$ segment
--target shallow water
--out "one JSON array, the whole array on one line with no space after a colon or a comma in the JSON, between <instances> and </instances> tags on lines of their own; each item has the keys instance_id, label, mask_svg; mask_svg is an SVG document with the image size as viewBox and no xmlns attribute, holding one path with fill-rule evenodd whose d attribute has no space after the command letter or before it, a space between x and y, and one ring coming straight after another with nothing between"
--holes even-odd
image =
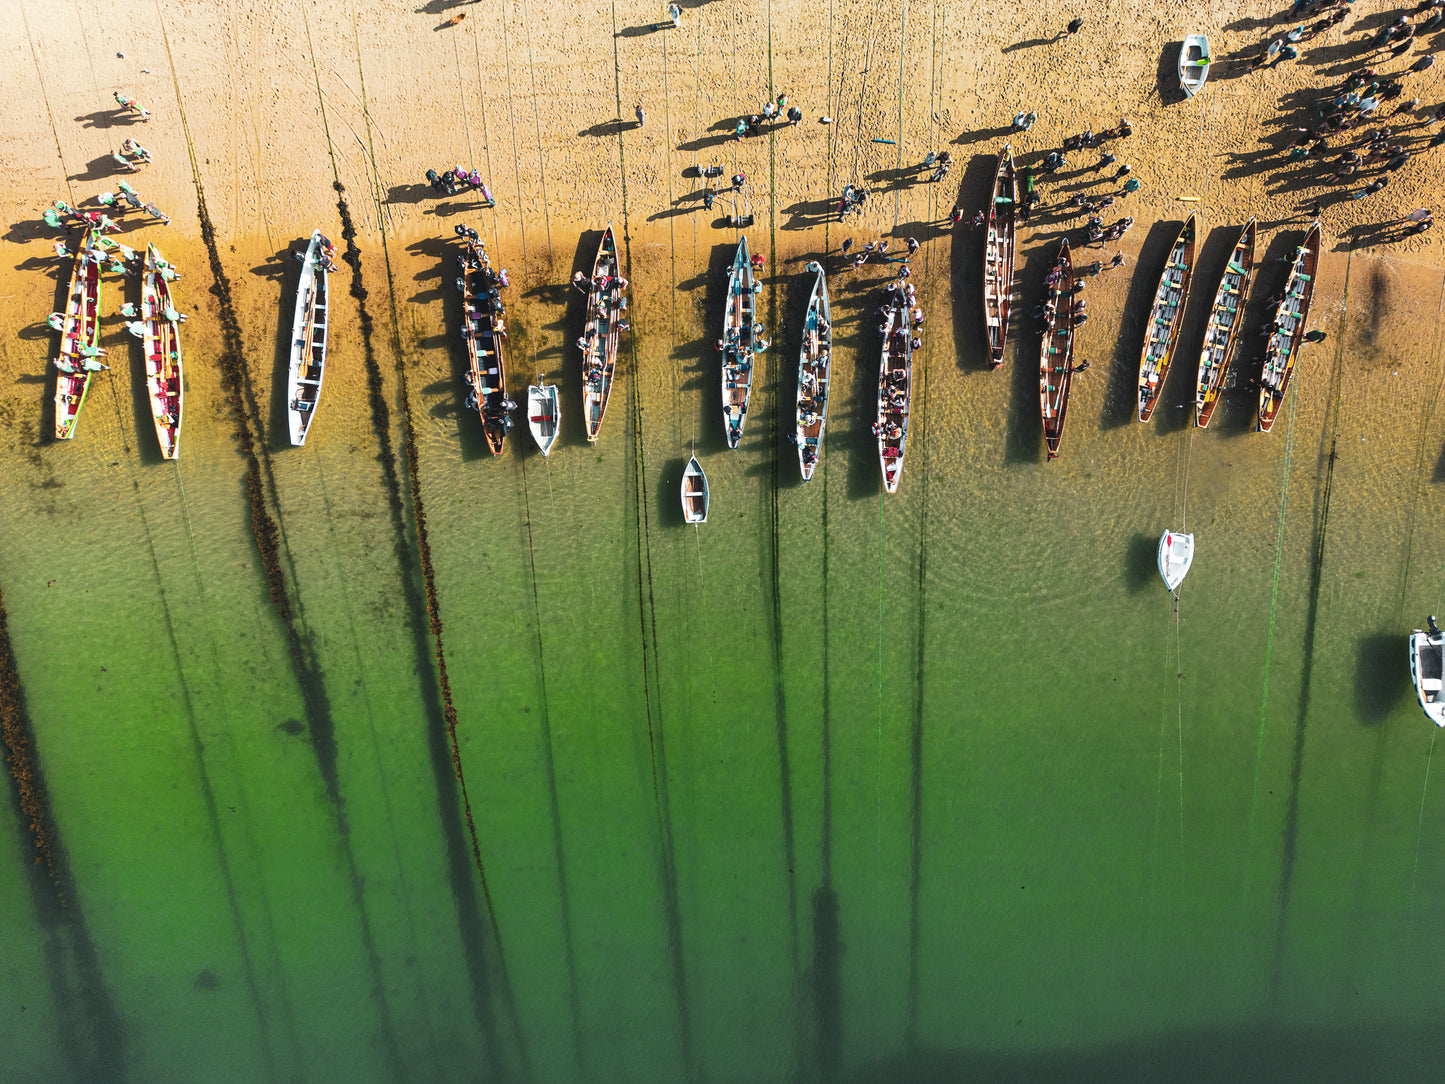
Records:
<instances>
[{"instance_id":1,"label":"shallow water","mask_svg":"<svg viewBox=\"0 0 1445 1084\"><path fill-rule=\"evenodd\" d=\"M597 447L581 440L572 318L568 259L513 261L513 399L534 370L563 380L564 436L545 461L518 432L495 460L461 409L444 244L388 239L395 317L382 252L362 252L392 442L378 446L348 272L336 276L332 367L307 447L279 448L274 355L291 296L259 252L224 253L255 401L243 407L257 432L295 638L269 602L217 359L222 349L202 248L178 252L187 324L187 419L179 463L156 457L121 327L106 328L115 370L97 384L72 443L35 439L47 386L26 375L4 395L9 451L0 582L69 902L59 911L14 807L4 877L12 1040L27 1078L872 1079L1059 1073L1115 1078L1167 1072L1425 1076L1436 1057L1441 956L1429 934L1445 894L1441 793L1428 782L1435 737L1409 691L1403 634L1440 606L1439 273L1341 255L1326 261L1315 322L1332 336L1304 360L1283 426L1256 436L1236 392L1209 433L1179 427L1187 385L1172 378L1154 425L1115 422L1128 403L1128 327L1112 360L1100 313L1060 461L1044 464L1031 394L1035 339L1016 334L1006 369L982 371L974 336L951 337L950 258L926 248L914 274L929 318L905 479L897 496L880 495L869 408L878 271L830 277L838 326L833 406L819 474L803 486L775 403L788 399L808 252L769 252L765 308L774 333L740 452L724 450L711 350L727 236L629 235L635 330ZM476 863L436 683L402 420L409 410ZM1152 566L1164 527L1195 530L1199 553L1176 608ZM676 493L693 439L713 489L709 523L685 528ZM32 374L46 340L22 337L5 346L10 369ZM29 278L22 311L42 311L49 286ZM396 460L395 494L378 453Z\"/></svg>"}]
</instances>

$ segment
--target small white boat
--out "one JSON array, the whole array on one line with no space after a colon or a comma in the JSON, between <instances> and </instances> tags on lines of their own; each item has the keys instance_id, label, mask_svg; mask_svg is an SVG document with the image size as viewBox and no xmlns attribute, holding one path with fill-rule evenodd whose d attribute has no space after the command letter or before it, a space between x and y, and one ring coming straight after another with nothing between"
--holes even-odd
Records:
<instances>
[{"instance_id":1,"label":"small white boat","mask_svg":"<svg viewBox=\"0 0 1445 1084\"><path fill-rule=\"evenodd\" d=\"M1442 696L1442 681L1445 677L1445 634L1439 629L1432 614L1428 621L1429 631L1414 630L1409 638L1409 661L1411 677L1417 693L1418 701L1426 716L1439 727L1445 727L1445 700Z\"/></svg>"},{"instance_id":2,"label":"small white boat","mask_svg":"<svg viewBox=\"0 0 1445 1084\"><path fill-rule=\"evenodd\" d=\"M314 230L307 249L297 289L288 374L288 419L292 446L303 446L318 403L325 371L329 300L328 283L328 266L331 260L329 243L319 230Z\"/></svg>"},{"instance_id":3,"label":"small white boat","mask_svg":"<svg viewBox=\"0 0 1445 1084\"><path fill-rule=\"evenodd\" d=\"M560 426L560 403L557 385L544 383L528 385L528 420L531 433L544 457L548 456L557 439Z\"/></svg>"},{"instance_id":4,"label":"small white boat","mask_svg":"<svg viewBox=\"0 0 1445 1084\"><path fill-rule=\"evenodd\" d=\"M682 483L681 496L684 518L687 523L698 524L706 522L709 504L709 491L707 479L694 454L690 459L685 470Z\"/></svg>"},{"instance_id":5,"label":"small white boat","mask_svg":"<svg viewBox=\"0 0 1445 1084\"><path fill-rule=\"evenodd\" d=\"M1161 537L1158 554L1158 567L1165 584L1171 592L1175 592L1189 570L1194 556L1194 535L1170 531L1165 531Z\"/></svg>"},{"instance_id":6,"label":"small white boat","mask_svg":"<svg viewBox=\"0 0 1445 1084\"><path fill-rule=\"evenodd\" d=\"M1178 65L1180 84L1187 97L1194 97L1205 84L1212 61L1208 39L1203 34L1190 34L1185 38L1181 47Z\"/></svg>"}]
</instances>

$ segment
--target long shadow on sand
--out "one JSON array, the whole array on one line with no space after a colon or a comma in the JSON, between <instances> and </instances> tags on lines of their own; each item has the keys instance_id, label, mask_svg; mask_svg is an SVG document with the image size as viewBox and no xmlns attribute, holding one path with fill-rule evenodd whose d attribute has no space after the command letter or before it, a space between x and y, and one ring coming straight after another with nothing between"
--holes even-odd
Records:
<instances>
[{"instance_id":1,"label":"long shadow on sand","mask_svg":"<svg viewBox=\"0 0 1445 1084\"><path fill-rule=\"evenodd\" d=\"M965 370L986 371L990 366L980 345L983 337L982 280L982 263L983 231L970 225L975 209L985 209L991 194L997 159L995 155L979 153L971 156L960 179L956 205L964 210L964 221L953 229L949 251L952 317L958 365Z\"/></svg>"}]
</instances>

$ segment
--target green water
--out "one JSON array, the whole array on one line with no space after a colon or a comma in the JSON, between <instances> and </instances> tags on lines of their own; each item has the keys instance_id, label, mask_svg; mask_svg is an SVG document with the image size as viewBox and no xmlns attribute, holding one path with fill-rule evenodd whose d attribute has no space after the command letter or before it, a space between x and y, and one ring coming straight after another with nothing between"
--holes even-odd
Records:
<instances>
[{"instance_id":1,"label":"green water","mask_svg":"<svg viewBox=\"0 0 1445 1084\"><path fill-rule=\"evenodd\" d=\"M226 397L203 249L183 253L189 370L182 460L159 462L122 363L94 389L73 443L37 441L42 384L8 384L0 583L70 899L59 909L14 802L6 802L1 973L13 1080L754 1080L1199 1077L1428 1079L1437 1073L1444 955L1434 932L1445 896L1445 788L1430 778L1435 735L1408 688L1403 635L1442 605L1438 273L1331 255L1316 304L1331 339L1308 358L1272 435L1250 434L1240 393L1224 404L1218 432L1125 423L1127 358L1108 356L1124 290L1098 299L1094 370L1078 383L1062 459L1043 463L1026 334L1003 371L982 372L971 324L953 341L949 254L928 246L914 266L928 321L906 476L897 496L881 495L869 414L878 273L834 278L835 389L822 466L805 487L773 407L787 396L809 253L766 246L773 341L740 452L724 451L711 340L723 249L710 236L629 238L635 333L597 447L582 442L566 290L527 292L569 277L570 248L513 260L513 398L534 370L563 380L564 437L548 460L516 432L495 460L460 407L442 246L389 240L395 320L382 253L363 249L405 519L397 532L365 390L357 305L337 275L332 366L310 442L264 457L295 630L319 680L309 699L261 571ZM473 857L436 691L401 424L411 411L460 755L485 881ZM279 282L245 275L234 296L257 400L252 422L271 427ZM1164 527L1196 531L1199 553L1176 608L1153 569ZM677 487L694 438L713 491L708 524L682 526ZM9 368L29 370L37 345L23 338L5 346ZM222 255L236 279L254 258Z\"/></svg>"}]
</instances>

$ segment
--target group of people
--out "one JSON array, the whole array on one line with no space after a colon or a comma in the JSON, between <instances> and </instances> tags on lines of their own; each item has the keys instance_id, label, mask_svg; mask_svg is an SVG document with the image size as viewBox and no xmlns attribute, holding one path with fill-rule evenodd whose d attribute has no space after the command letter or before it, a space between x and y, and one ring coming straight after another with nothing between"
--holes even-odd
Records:
<instances>
[{"instance_id":1,"label":"group of people","mask_svg":"<svg viewBox=\"0 0 1445 1084\"><path fill-rule=\"evenodd\" d=\"M785 93L779 93L775 100L771 99L763 105L760 113L746 115L738 118L734 128L734 135L739 139L758 135L762 133L764 124L777 121L785 121L788 126L796 127L804 117L800 107L790 104L789 96Z\"/></svg>"},{"instance_id":2,"label":"group of people","mask_svg":"<svg viewBox=\"0 0 1445 1084\"><path fill-rule=\"evenodd\" d=\"M495 201L490 189L483 182L479 172L457 165L450 170L440 173L434 169L428 169L425 176L432 189L440 195L452 196L468 190L474 190L478 192L484 207L495 207Z\"/></svg>"},{"instance_id":3,"label":"group of people","mask_svg":"<svg viewBox=\"0 0 1445 1084\"><path fill-rule=\"evenodd\" d=\"M132 138L128 138L123 141L118 152L112 153L112 158L116 163L132 172L137 172L144 166L148 166L152 161L151 152L144 146Z\"/></svg>"},{"instance_id":4,"label":"group of people","mask_svg":"<svg viewBox=\"0 0 1445 1084\"><path fill-rule=\"evenodd\" d=\"M478 411L485 427L493 427L503 434L514 426L512 414L518 405L509 398L500 378L499 366L487 359L487 345L490 340L495 352L497 341L506 339L505 308L499 289L508 284L506 270L494 271L480 236L470 227L459 225L455 230L466 246L457 261L463 277L457 280L465 298L469 295L470 305L464 317L469 339L468 348L479 360L464 377L468 387L466 407Z\"/></svg>"}]
</instances>

